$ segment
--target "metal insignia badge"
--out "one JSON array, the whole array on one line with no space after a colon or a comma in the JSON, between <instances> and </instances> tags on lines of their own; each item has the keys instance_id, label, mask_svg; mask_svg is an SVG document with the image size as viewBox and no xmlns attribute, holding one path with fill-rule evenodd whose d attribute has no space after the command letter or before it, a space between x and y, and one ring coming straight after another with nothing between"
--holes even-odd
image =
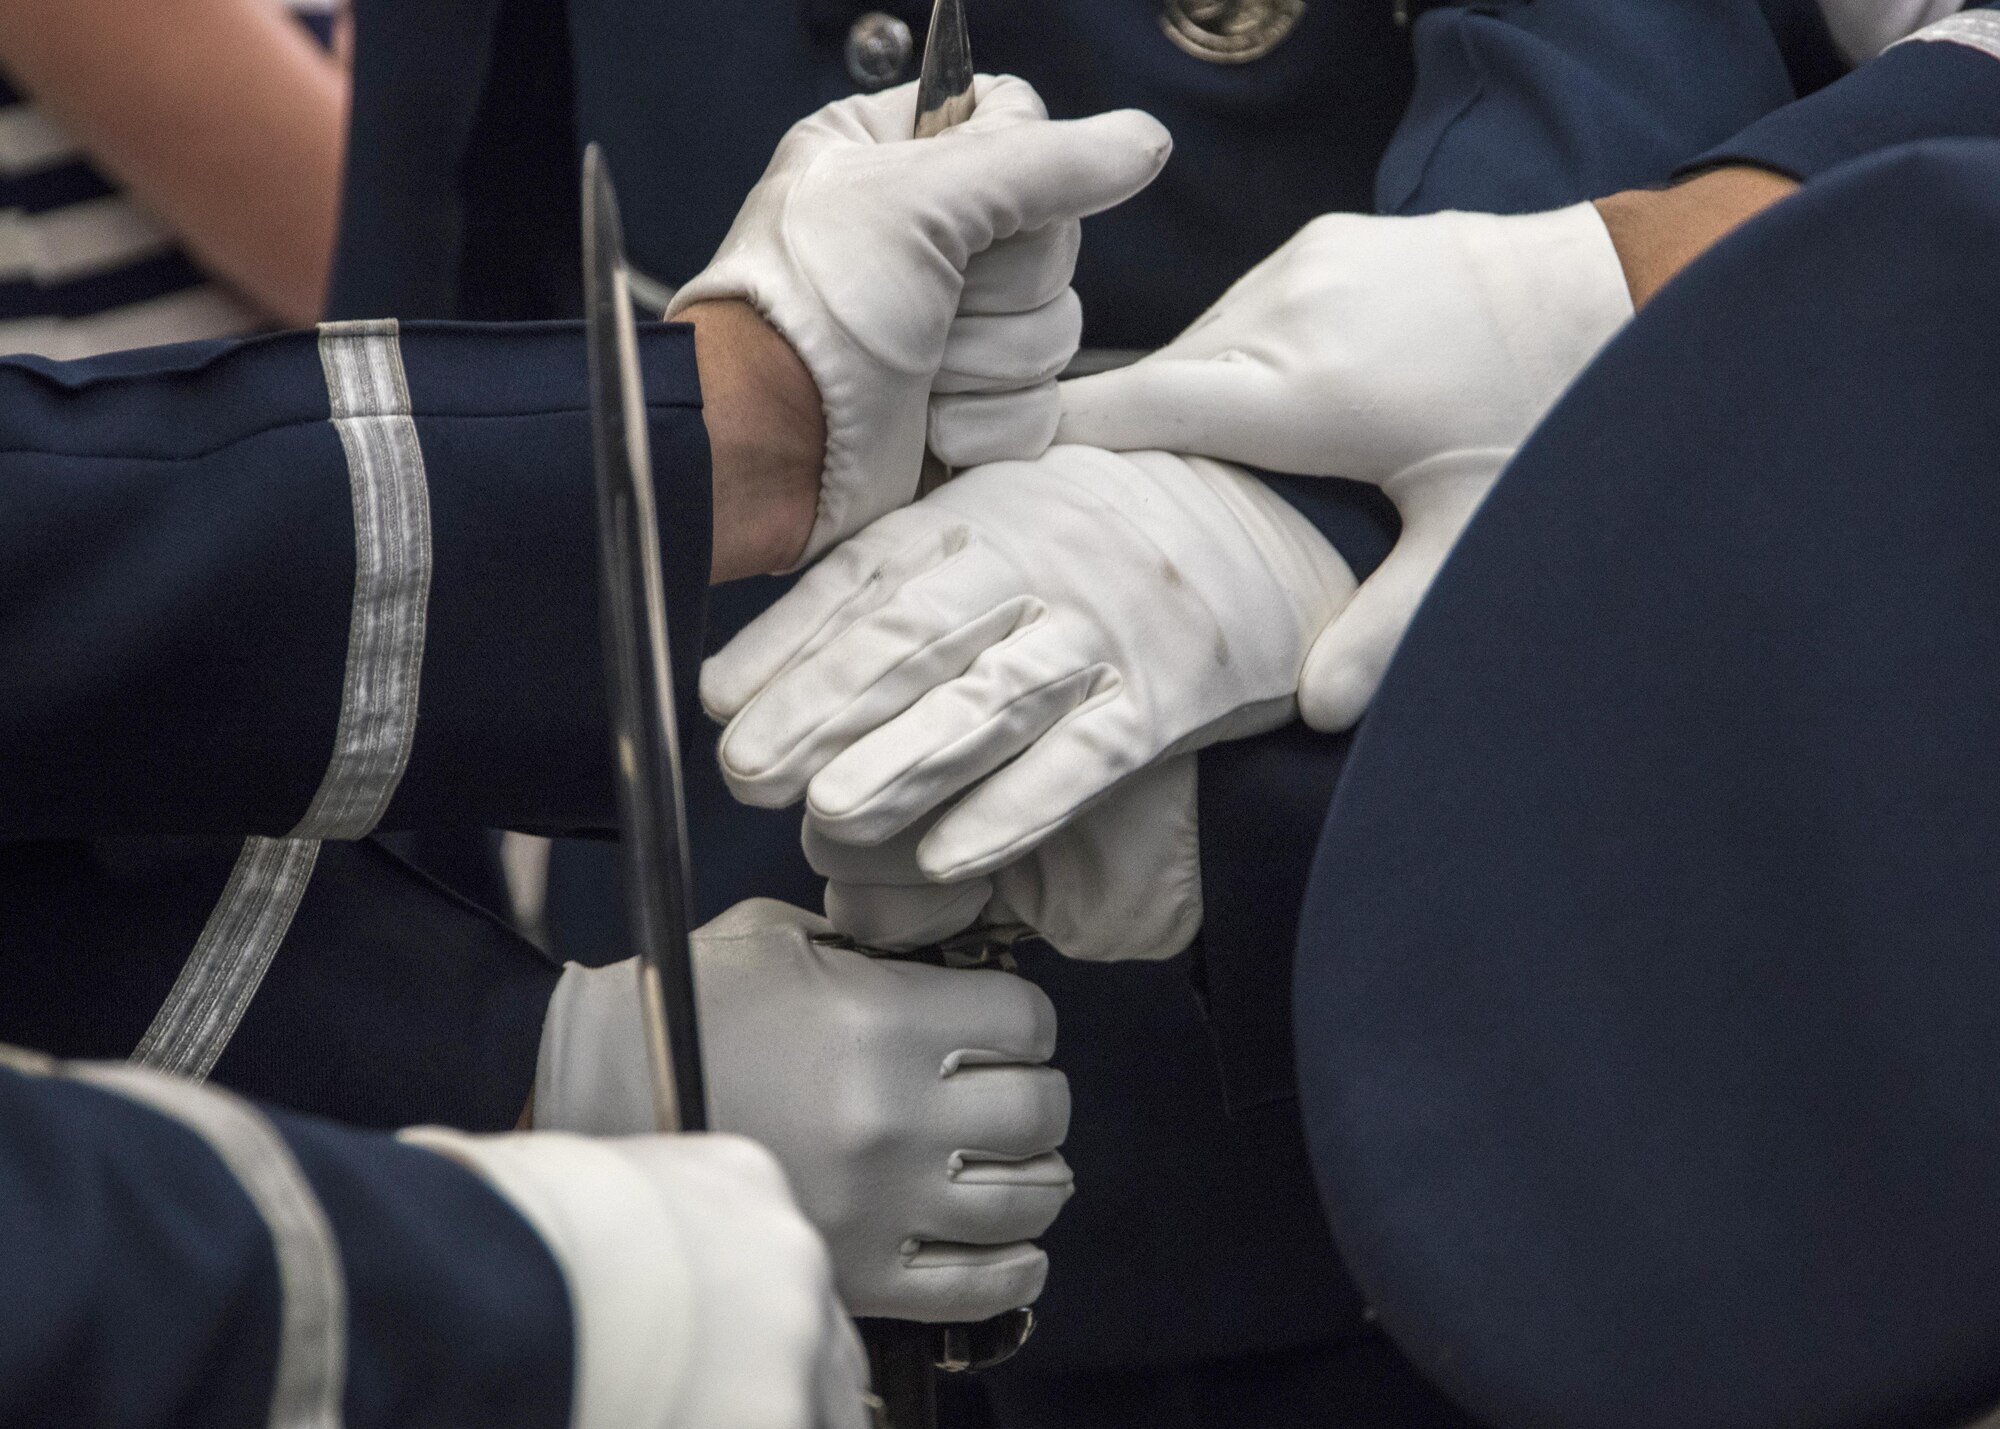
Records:
<instances>
[{"instance_id":1,"label":"metal insignia badge","mask_svg":"<svg viewBox=\"0 0 2000 1429\"><path fill-rule=\"evenodd\" d=\"M1240 64L1258 60L1276 49L1291 33L1306 9L1304 0L1168 0L1159 22L1169 39L1186 53L1204 61L1220 64Z\"/></svg>"}]
</instances>

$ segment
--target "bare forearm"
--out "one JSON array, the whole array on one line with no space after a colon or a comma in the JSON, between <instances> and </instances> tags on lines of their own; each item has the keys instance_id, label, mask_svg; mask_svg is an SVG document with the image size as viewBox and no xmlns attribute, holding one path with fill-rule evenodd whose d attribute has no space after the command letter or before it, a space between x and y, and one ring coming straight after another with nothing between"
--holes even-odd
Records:
<instances>
[{"instance_id":1,"label":"bare forearm","mask_svg":"<svg viewBox=\"0 0 2000 1429\"><path fill-rule=\"evenodd\" d=\"M1673 277L1731 231L1798 188L1796 181L1764 169L1744 165L1714 170L1667 189L1627 191L1596 202L1618 252L1636 308L1643 306Z\"/></svg>"},{"instance_id":2,"label":"bare forearm","mask_svg":"<svg viewBox=\"0 0 2000 1429\"><path fill-rule=\"evenodd\" d=\"M0 65L114 177L170 226L203 263L274 316L291 324L311 322L322 306L334 239L346 119L347 83L343 70L270 0L0 0Z\"/></svg>"}]
</instances>

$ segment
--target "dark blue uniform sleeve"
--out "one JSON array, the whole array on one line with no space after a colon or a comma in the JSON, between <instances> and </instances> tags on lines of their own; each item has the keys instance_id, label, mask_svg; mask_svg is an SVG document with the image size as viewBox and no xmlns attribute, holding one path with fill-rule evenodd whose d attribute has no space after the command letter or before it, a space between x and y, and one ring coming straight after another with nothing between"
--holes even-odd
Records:
<instances>
[{"instance_id":1,"label":"dark blue uniform sleeve","mask_svg":"<svg viewBox=\"0 0 2000 1429\"><path fill-rule=\"evenodd\" d=\"M2000 8L1982 3L1921 32L1827 89L1769 115L1691 162L1688 171L1728 164L1754 164L1806 181L1846 161L1901 144L1931 139L2000 137Z\"/></svg>"},{"instance_id":2,"label":"dark blue uniform sleeve","mask_svg":"<svg viewBox=\"0 0 2000 1429\"><path fill-rule=\"evenodd\" d=\"M0 362L0 730L11 755L0 775L0 976L9 988L0 1036L69 1056L121 1057L372 1127L432 1119L484 1131L511 1127L525 1102L556 967L512 932L366 839L377 826L610 826L614 821L597 610L596 529L582 338L578 325L469 326L354 323L246 343L151 350L78 365ZM691 708L709 562L709 464L689 332L656 325L641 337L670 601L683 703Z\"/></svg>"},{"instance_id":3,"label":"dark blue uniform sleeve","mask_svg":"<svg viewBox=\"0 0 2000 1429\"><path fill-rule=\"evenodd\" d=\"M242 839L62 841L0 844L0 988L0 1040L71 1058L124 1059L142 1044L200 949L198 968L224 969L201 985L243 989L247 1006L234 1026L207 1016L182 1022L181 1001L165 1025L211 1028L213 1079L258 1099L376 1129L433 1121L473 1131L504 1131L516 1125L532 1086L546 1006L560 969L498 918L447 891L372 840L323 844L281 943L260 969L257 940L203 936L206 924L236 927L225 892L242 857ZM154 1034L152 1044L181 1055L182 1038Z\"/></svg>"},{"instance_id":4,"label":"dark blue uniform sleeve","mask_svg":"<svg viewBox=\"0 0 2000 1429\"><path fill-rule=\"evenodd\" d=\"M1503 2L1433 7L1415 21L1416 83L1409 107L1379 167L1375 198L1380 212L1414 214L1452 208L1503 213L1540 211L1665 179L1678 165L1840 74L1843 67L1812 0L1718 0L1696 5L1677 0L1537 0L1533 4Z\"/></svg>"},{"instance_id":5,"label":"dark blue uniform sleeve","mask_svg":"<svg viewBox=\"0 0 2000 1429\"><path fill-rule=\"evenodd\" d=\"M353 838L384 824L607 826L613 821L595 576L595 528L583 342L577 324L490 326L347 324L239 344L160 349L69 366L19 358L0 363L0 747L0 838L207 833ZM709 566L709 471L691 334L659 325L641 338L674 629L699 629ZM691 686L698 640L686 640L678 676Z\"/></svg>"},{"instance_id":6,"label":"dark blue uniform sleeve","mask_svg":"<svg viewBox=\"0 0 2000 1429\"><path fill-rule=\"evenodd\" d=\"M529 1226L478 1178L447 1160L381 1136L264 1112L229 1095L120 1066L51 1063L10 1053L0 1075L0 1220L0 1420L10 1424L175 1425L193 1429L261 1423L343 1423L353 1429L460 1422L517 1429L567 1424L572 1390L572 1332L567 1292L559 1270Z\"/></svg>"}]
</instances>

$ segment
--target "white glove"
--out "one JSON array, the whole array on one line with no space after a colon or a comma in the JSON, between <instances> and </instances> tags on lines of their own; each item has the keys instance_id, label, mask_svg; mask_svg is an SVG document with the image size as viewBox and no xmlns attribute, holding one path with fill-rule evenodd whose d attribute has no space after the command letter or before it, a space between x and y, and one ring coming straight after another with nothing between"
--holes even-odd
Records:
<instances>
[{"instance_id":1,"label":"white glove","mask_svg":"<svg viewBox=\"0 0 2000 1429\"><path fill-rule=\"evenodd\" d=\"M1070 1168L1056 1150L1068 1131L1069 1093L1063 1074L1046 1066L1055 1045L1055 1011L1039 988L1011 974L879 961L814 939L830 931L822 920L782 903L759 899L740 904L696 933L696 984L712 1123L753 1138L778 1156L808 1217L830 1243L840 1295L853 1314L939 1322L978 1321L1034 1301L1046 1280L1047 1255L1031 1242L1048 1228L1073 1189ZM634 964L628 961L598 970L571 965L560 980L545 1021L535 1095L536 1126L615 1134L653 1123Z\"/></svg>"},{"instance_id":2,"label":"white glove","mask_svg":"<svg viewBox=\"0 0 2000 1429\"><path fill-rule=\"evenodd\" d=\"M1966 0L1820 0L1820 6L1837 47L1851 64L1859 65L1871 60L1895 42L1962 9Z\"/></svg>"},{"instance_id":3,"label":"white glove","mask_svg":"<svg viewBox=\"0 0 2000 1429\"><path fill-rule=\"evenodd\" d=\"M483 1176L539 1234L565 1278L572 1306L576 1361L572 1429L864 1429L867 1365L858 1338L835 1298L827 1250L787 1194L784 1175L768 1153L744 1139L724 1136L638 1137L602 1140L552 1133L475 1136L425 1126L404 1132L402 1139L451 1157Z\"/></svg>"},{"instance_id":4,"label":"white glove","mask_svg":"<svg viewBox=\"0 0 2000 1429\"><path fill-rule=\"evenodd\" d=\"M1200 928L1203 912L1196 800L1196 755L1170 758L1129 777L1022 858L983 877L938 884L923 877L914 852L929 822L923 821L884 844L868 847L831 841L807 818L803 846L814 870L829 880L825 895L828 918L839 931L872 948L905 949L936 943L972 928L1027 929L1066 956L1086 961L1169 959L1188 946Z\"/></svg>"},{"instance_id":5,"label":"white glove","mask_svg":"<svg viewBox=\"0 0 2000 1429\"><path fill-rule=\"evenodd\" d=\"M828 428L818 514L804 560L912 497L919 481L931 392L954 394L940 400L930 438L940 457L951 463L1039 454L1053 435L1058 403L1054 380L1077 347L1082 313L1070 283L1080 240L1079 219L1120 203L1152 180L1166 160L1172 141L1158 122L1135 110L1051 123L1036 92L1018 78L981 76L972 119L941 136L913 141L915 84L841 100L800 121L785 136L709 266L676 293L668 318L699 300L747 299L796 349L820 389Z\"/></svg>"},{"instance_id":6,"label":"white glove","mask_svg":"<svg viewBox=\"0 0 2000 1429\"><path fill-rule=\"evenodd\" d=\"M1294 717L1298 674L1311 640L1354 589L1347 565L1308 521L1260 481L1220 463L1153 452L1122 455L1058 446L1033 463L1002 463L973 470L847 541L703 667L701 695L711 714L731 719L719 746L724 776L742 801L780 807L804 795L819 832L844 843L881 843L981 779L916 845L923 876L944 883L979 876L1016 860L1127 775L1174 753L1279 726Z\"/></svg>"},{"instance_id":7,"label":"white glove","mask_svg":"<svg viewBox=\"0 0 2000 1429\"><path fill-rule=\"evenodd\" d=\"M1060 440L1120 449L1168 448L1296 474L1345 477L1381 486L1397 507L1404 525L1398 545L1319 638L1304 669L1299 699L1306 722L1326 731L1347 728L1361 716L1434 575L1505 464L1566 387L1633 311L1620 261L1594 205L1523 217L1449 213L1413 218L1334 215L1318 218L1236 284L1171 344L1128 368L1063 384Z\"/></svg>"}]
</instances>

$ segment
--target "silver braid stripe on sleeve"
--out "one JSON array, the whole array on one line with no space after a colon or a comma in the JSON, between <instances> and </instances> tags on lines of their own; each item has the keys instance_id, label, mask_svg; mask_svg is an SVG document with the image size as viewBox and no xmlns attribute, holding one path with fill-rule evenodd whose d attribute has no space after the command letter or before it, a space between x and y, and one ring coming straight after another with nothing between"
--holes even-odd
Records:
<instances>
[{"instance_id":1,"label":"silver braid stripe on sleeve","mask_svg":"<svg viewBox=\"0 0 2000 1429\"><path fill-rule=\"evenodd\" d=\"M287 839L249 838L174 987L132 1056L143 1065L197 1079L207 1076L227 1046L285 937L310 880L320 840L362 838L376 826L403 776L415 731L432 555L427 483L394 321L327 324L320 328L319 353L328 389L330 414L347 460L355 534L356 567L342 695L332 757L308 810Z\"/></svg>"},{"instance_id":2,"label":"silver braid stripe on sleeve","mask_svg":"<svg viewBox=\"0 0 2000 1429\"><path fill-rule=\"evenodd\" d=\"M322 325L319 346L334 424L347 456L356 540L356 574L342 703L332 756L322 784L292 837L352 839L371 833L387 807L406 766L416 726L432 552L426 477L394 320Z\"/></svg>"},{"instance_id":3,"label":"silver braid stripe on sleeve","mask_svg":"<svg viewBox=\"0 0 2000 1429\"><path fill-rule=\"evenodd\" d=\"M174 985L131 1057L133 1061L151 1068L198 1080L207 1077L239 1024L285 936L308 885L320 846L316 840L247 838L227 882Z\"/></svg>"},{"instance_id":4,"label":"silver braid stripe on sleeve","mask_svg":"<svg viewBox=\"0 0 2000 1429\"><path fill-rule=\"evenodd\" d=\"M2000 12L1986 10L1961 13L1939 21L1898 42L1902 44L1918 42L1945 42L1954 43L1978 50L2000 61Z\"/></svg>"},{"instance_id":5,"label":"silver braid stripe on sleeve","mask_svg":"<svg viewBox=\"0 0 2000 1429\"><path fill-rule=\"evenodd\" d=\"M185 1125L206 1142L240 1186L267 1228L274 1250L280 1293L278 1346L268 1420L269 1429L340 1429L347 1362L347 1292L335 1234L307 1176L275 1126L251 1105L231 1095L139 1069L111 1064L67 1064L61 1069L71 1076L136 1101Z\"/></svg>"}]
</instances>

